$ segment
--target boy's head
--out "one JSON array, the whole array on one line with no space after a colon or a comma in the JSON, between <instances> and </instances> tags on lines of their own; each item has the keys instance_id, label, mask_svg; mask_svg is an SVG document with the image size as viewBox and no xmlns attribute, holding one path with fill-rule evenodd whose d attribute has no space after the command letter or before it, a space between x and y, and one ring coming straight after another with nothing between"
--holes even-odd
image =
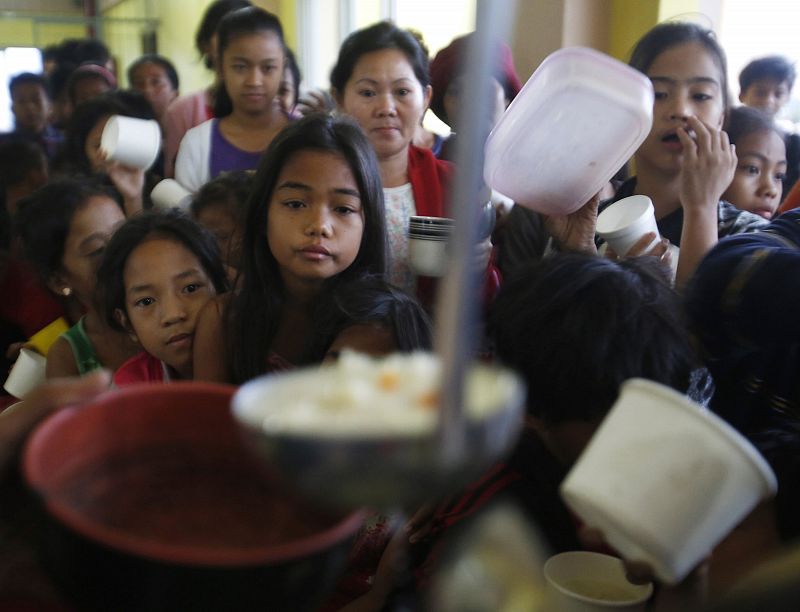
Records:
<instances>
[{"instance_id":1,"label":"boy's head","mask_svg":"<svg viewBox=\"0 0 800 612\"><path fill-rule=\"evenodd\" d=\"M751 61L741 72L739 76L740 90L739 100L745 105L762 110L774 117L788 101L795 79L795 65L782 56L769 56Z\"/></svg>"},{"instance_id":2,"label":"boy's head","mask_svg":"<svg viewBox=\"0 0 800 612\"><path fill-rule=\"evenodd\" d=\"M558 432L550 449L566 463L573 462L597 426L615 402L622 382L633 377L647 378L686 392L695 363L693 350L680 314L679 302L658 263L650 258L632 258L615 263L605 258L565 254L530 264L506 282L490 312L490 329L499 358L522 376L527 386L527 411L541 431Z\"/></svg>"},{"instance_id":3,"label":"boy's head","mask_svg":"<svg viewBox=\"0 0 800 612\"><path fill-rule=\"evenodd\" d=\"M22 73L9 80L9 91L12 103L11 108L14 115L17 129L35 134L41 133L46 127L50 113L50 99L45 78L41 75L30 73Z\"/></svg>"},{"instance_id":4,"label":"boy's head","mask_svg":"<svg viewBox=\"0 0 800 612\"><path fill-rule=\"evenodd\" d=\"M6 142L0 144L0 196L4 197L6 207L9 213L13 215L16 211L17 203L20 199L29 195L47 183L48 177L48 164L43 150L34 142L19 139Z\"/></svg>"},{"instance_id":5,"label":"boy's head","mask_svg":"<svg viewBox=\"0 0 800 612\"><path fill-rule=\"evenodd\" d=\"M731 143L736 145L737 166L732 183L722 197L741 210L746 210L770 220L780 204L787 164L785 144L783 138L776 128L770 115L756 109L744 106L732 110L728 116L726 129Z\"/></svg>"}]
</instances>

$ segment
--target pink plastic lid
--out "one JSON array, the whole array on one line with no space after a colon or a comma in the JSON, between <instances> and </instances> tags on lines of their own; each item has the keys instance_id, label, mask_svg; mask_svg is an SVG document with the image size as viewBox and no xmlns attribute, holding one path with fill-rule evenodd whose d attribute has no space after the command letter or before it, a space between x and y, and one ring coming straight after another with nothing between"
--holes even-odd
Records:
<instances>
[{"instance_id":1,"label":"pink plastic lid","mask_svg":"<svg viewBox=\"0 0 800 612\"><path fill-rule=\"evenodd\" d=\"M654 95L651 82L645 75L619 61L592 49L574 47L557 50L543 61L505 112L487 140L484 178L490 186L520 204L546 214L565 215L578 209L601 189L627 161L645 139L651 128Z\"/></svg>"}]
</instances>

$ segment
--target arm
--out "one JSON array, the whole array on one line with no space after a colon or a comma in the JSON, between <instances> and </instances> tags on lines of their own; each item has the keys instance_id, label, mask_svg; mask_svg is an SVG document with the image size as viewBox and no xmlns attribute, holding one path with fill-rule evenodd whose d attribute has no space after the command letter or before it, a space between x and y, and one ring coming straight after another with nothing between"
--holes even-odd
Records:
<instances>
[{"instance_id":1,"label":"arm","mask_svg":"<svg viewBox=\"0 0 800 612\"><path fill-rule=\"evenodd\" d=\"M47 353L46 374L47 379L55 378L79 376L79 372L71 346L65 338L62 336L56 340Z\"/></svg>"},{"instance_id":2,"label":"arm","mask_svg":"<svg viewBox=\"0 0 800 612\"><path fill-rule=\"evenodd\" d=\"M193 379L198 380L226 383L230 382L228 363L225 356L224 331L224 309L227 305L227 299L221 296L207 302L199 314L196 327L193 348ZM224 298L226 303L221 303Z\"/></svg>"},{"instance_id":3,"label":"arm","mask_svg":"<svg viewBox=\"0 0 800 612\"><path fill-rule=\"evenodd\" d=\"M718 240L718 208L720 198L733 179L737 161L734 146L730 144L727 134L703 123L695 117L688 117L688 125L697 137L695 142L684 128L678 128L678 136L683 146L684 156L681 174L681 189L680 198L684 215L679 258L676 277L676 286L683 287L694 272L699 262Z\"/></svg>"}]
</instances>

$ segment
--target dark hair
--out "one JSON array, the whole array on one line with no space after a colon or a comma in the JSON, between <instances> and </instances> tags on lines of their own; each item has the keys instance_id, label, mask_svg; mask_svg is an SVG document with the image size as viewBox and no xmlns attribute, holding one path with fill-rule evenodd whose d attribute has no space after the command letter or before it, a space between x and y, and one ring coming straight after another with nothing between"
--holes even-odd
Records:
<instances>
[{"instance_id":1,"label":"dark hair","mask_svg":"<svg viewBox=\"0 0 800 612\"><path fill-rule=\"evenodd\" d=\"M522 376L528 387L528 412L550 423L577 420L594 421L603 417L616 400L621 382L633 377L647 378L686 392L696 360L681 314L678 297L654 258L630 258L616 263L601 257L572 254L564 254L532 263L506 282L490 311L490 328L499 358Z\"/></svg>"},{"instance_id":2,"label":"dark hair","mask_svg":"<svg viewBox=\"0 0 800 612\"><path fill-rule=\"evenodd\" d=\"M786 82L790 92L793 87L796 76L795 64L782 56L773 55L761 58L752 61L743 68L739 75L740 92L744 93L754 82L767 79L776 81L778 83Z\"/></svg>"},{"instance_id":3,"label":"dark hair","mask_svg":"<svg viewBox=\"0 0 800 612\"><path fill-rule=\"evenodd\" d=\"M725 130L729 137L730 143L735 144L741 141L741 139L753 133L767 132L772 131L782 137L781 133L778 129L770 115L758 109L745 106L740 106L729 111L726 120Z\"/></svg>"},{"instance_id":4,"label":"dark hair","mask_svg":"<svg viewBox=\"0 0 800 612\"><path fill-rule=\"evenodd\" d=\"M9 81L8 89L11 96L13 99L14 91L17 87L28 84L33 84L41 87L46 96L50 97L49 85L44 75L27 72L23 72L11 78Z\"/></svg>"},{"instance_id":5,"label":"dark hair","mask_svg":"<svg viewBox=\"0 0 800 612\"><path fill-rule=\"evenodd\" d=\"M80 83L87 80L99 80L105 82L111 90L117 89L116 77L105 67L93 62L88 62L81 65L73 71L69 77L66 85L69 99L72 104L76 105L75 97L77 88Z\"/></svg>"},{"instance_id":6,"label":"dark hair","mask_svg":"<svg viewBox=\"0 0 800 612\"><path fill-rule=\"evenodd\" d=\"M720 70L720 85L724 109L728 110L730 100L727 70L727 62L725 53L716 38L714 32L694 23L677 21L658 24L650 30L638 41L631 54L629 65L646 75L652 64L660 54L667 50L677 46L689 43L700 43L712 57Z\"/></svg>"},{"instance_id":7,"label":"dark hair","mask_svg":"<svg viewBox=\"0 0 800 612\"><path fill-rule=\"evenodd\" d=\"M162 67L173 88L176 92L179 88L179 76L173 64L166 58L157 54L147 54L140 57L136 60L128 67L127 72L128 83L132 88L135 71L147 64L153 64Z\"/></svg>"},{"instance_id":8,"label":"dark hair","mask_svg":"<svg viewBox=\"0 0 800 612\"><path fill-rule=\"evenodd\" d=\"M425 310L413 296L390 284L381 276L370 275L342 284L322 299L316 308L314 319L315 336L306 357L309 362L321 361L332 344L343 331L352 326L362 324L374 324L390 329L397 350L403 352L433 348L431 322Z\"/></svg>"},{"instance_id":9,"label":"dark hair","mask_svg":"<svg viewBox=\"0 0 800 612\"><path fill-rule=\"evenodd\" d=\"M387 249L382 186L375 153L363 132L352 120L317 113L309 115L291 124L279 133L269 146L259 165L247 206L242 251L242 282L240 292L232 299L228 312L227 347L233 381L242 382L263 373L271 345L277 331L278 319L285 299L283 282L278 264L270 250L265 236L268 220L269 203L282 168L293 155L302 151L313 150L334 153L343 157L352 171L359 190L364 217L364 230L358 254L352 264L344 271L325 282L324 293L337 285L370 273L384 274Z\"/></svg>"},{"instance_id":10,"label":"dark hair","mask_svg":"<svg viewBox=\"0 0 800 612\"><path fill-rule=\"evenodd\" d=\"M224 293L228 287L226 274L221 259L217 243L213 236L186 213L177 209L145 211L130 218L116 230L106 248L98 273L98 294L107 323L115 329L125 331L114 314L117 309L127 313L126 307L123 271L128 258L135 248L150 239L168 239L181 244L194 254L208 276L217 293Z\"/></svg>"},{"instance_id":11,"label":"dark hair","mask_svg":"<svg viewBox=\"0 0 800 612\"><path fill-rule=\"evenodd\" d=\"M271 32L277 36L285 53L285 44L282 26L278 17L256 6L249 6L226 14L219 24L217 30L218 42L217 47L218 67L222 65L222 59L225 51L233 39L243 35ZM233 112L233 106L222 79L217 87L214 103L214 109L215 117L225 117ZM281 77L283 73L283 66L281 66Z\"/></svg>"},{"instance_id":12,"label":"dark hair","mask_svg":"<svg viewBox=\"0 0 800 612\"><path fill-rule=\"evenodd\" d=\"M0 192L5 189L23 183L28 177L29 172L37 170L47 172L48 164L43 148L35 142L25 139L11 139L0 144Z\"/></svg>"},{"instance_id":13,"label":"dark hair","mask_svg":"<svg viewBox=\"0 0 800 612\"><path fill-rule=\"evenodd\" d=\"M17 234L21 237L26 258L33 264L42 280L46 283L60 270L71 221L76 212L92 197L105 196L115 201L122 208L120 200L114 192L99 184L88 180L61 179L52 181L32 194L20 200L15 221Z\"/></svg>"},{"instance_id":14,"label":"dark hair","mask_svg":"<svg viewBox=\"0 0 800 612\"><path fill-rule=\"evenodd\" d=\"M295 104L299 97L300 85L302 77L294 52L289 48L285 46L285 64L284 71L289 70L293 77L294 82L293 89Z\"/></svg>"},{"instance_id":15,"label":"dark hair","mask_svg":"<svg viewBox=\"0 0 800 612\"><path fill-rule=\"evenodd\" d=\"M214 179L204 184L193 197L191 205L191 213L196 219L207 206L222 204L240 221L244 215L244 208L250 195L254 180L251 172L247 171L224 172Z\"/></svg>"},{"instance_id":16,"label":"dark hair","mask_svg":"<svg viewBox=\"0 0 800 612\"><path fill-rule=\"evenodd\" d=\"M251 6L250 0L214 0L207 8L202 18L195 35L195 46L204 62L205 66L210 69L213 65L212 59L207 56L207 47L217 30L219 23L225 15L232 11Z\"/></svg>"},{"instance_id":17,"label":"dark hair","mask_svg":"<svg viewBox=\"0 0 800 612\"><path fill-rule=\"evenodd\" d=\"M338 95L343 94L346 84L350 78L357 62L365 54L386 49L397 49L405 54L420 84L424 88L430 84L428 57L417 39L409 31L399 28L389 21L382 21L366 28L356 31L349 35L341 45L337 61L331 72L330 79L331 85Z\"/></svg>"},{"instance_id":18,"label":"dark hair","mask_svg":"<svg viewBox=\"0 0 800 612\"><path fill-rule=\"evenodd\" d=\"M86 155L85 148L86 139L93 128L101 118L113 115L121 115L147 119L152 118L152 108L149 109L149 116L140 109L133 108L130 104L130 92L123 94L119 92L109 92L80 104L70 117L65 133L65 138L55 164L55 171L62 173L92 173L91 163Z\"/></svg>"}]
</instances>

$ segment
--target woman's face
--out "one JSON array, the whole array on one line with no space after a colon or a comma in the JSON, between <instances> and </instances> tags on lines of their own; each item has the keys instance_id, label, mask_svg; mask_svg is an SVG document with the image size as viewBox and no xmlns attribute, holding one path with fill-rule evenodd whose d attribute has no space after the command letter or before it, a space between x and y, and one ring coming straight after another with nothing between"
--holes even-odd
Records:
<instances>
[{"instance_id":1,"label":"woman's face","mask_svg":"<svg viewBox=\"0 0 800 612\"><path fill-rule=\"evenodd\" d=\"M677 127L687 127L687 117L693 116L715 129L721 128L725 111L721 70L715 59L701 43L691 42L675 46L664 51L655 58L647 73L653 84L655 95L652 129L636 154L637 172L644 168L668 174L679 173L682 166L683 148L677 136Z\"/></svg>"},{"instance_id":2,"label":"woman's face","mask_svg":"<svg viewBox=\"0 0 800 612\"><path fill-rule=\"evenodd\" d=\"M398 49L384 49L365 54L359 58L343 91L339 93L339 102L343 110L357 121L365 132L373 146L380 161L405 153L429 103L431 92L430 86L422 88L406 55Z\"/></svg>"},{"instance_id":3,"label":"woman's face","mask_svg":"<svg viewBox=\"0 0 800 612\"><path fill-rule=\"evenodd\" d=\"M101 144L102 134L106 124L111 116L104 116L99 119L87 135L84 145L84 151L93 172L104 172L106 165L105 157L101 151Z\"/></svg>"},{"instance_id":4,"label":"woman's face","mask_svg":"<svg viewBox=\"0 0 800 612\"><path fill-rule=\"evenodd\" d=\"M253 34L241 35L233 38L223 52L220 69L222 78L235 112L240 112L247 115L261 115L269 111L275 101L283 75L284 61L283 44L274 32L261 32Z\"/></svg>"}]
</instances>

